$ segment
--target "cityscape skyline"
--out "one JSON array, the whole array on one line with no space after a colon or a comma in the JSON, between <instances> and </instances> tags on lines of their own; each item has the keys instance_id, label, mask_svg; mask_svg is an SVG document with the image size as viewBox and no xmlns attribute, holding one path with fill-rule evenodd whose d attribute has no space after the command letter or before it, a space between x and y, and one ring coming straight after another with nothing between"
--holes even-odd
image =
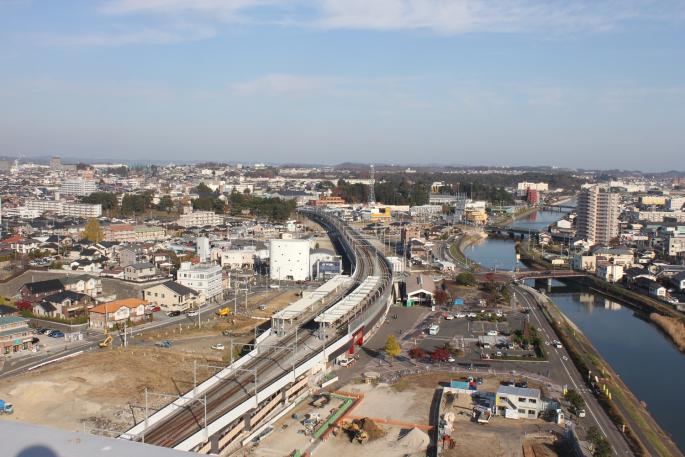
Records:
<instances>
[{"instance_id":1,"label":"cityscape skyline","mask_svg":"<svg viewBox=\"0 0 685 457\"><path fill-rule=\"evenodd\" d=\"M383 1L374 3L245 0L238 2L177 0L172 2L120 0L47 4L19 1L0 2L0 59L3 63L0 117L1 154L21 156L53 155L179 161L191 156L211 160L317 163L365 162L410 163L420 162L510 166L525 163L575 168L667 170L681 157L685 143L678 127L685 114L683 49L685 8L683 1L647 2L542 2L535 0L500 2Z\"/></svg>"}]
</instances>

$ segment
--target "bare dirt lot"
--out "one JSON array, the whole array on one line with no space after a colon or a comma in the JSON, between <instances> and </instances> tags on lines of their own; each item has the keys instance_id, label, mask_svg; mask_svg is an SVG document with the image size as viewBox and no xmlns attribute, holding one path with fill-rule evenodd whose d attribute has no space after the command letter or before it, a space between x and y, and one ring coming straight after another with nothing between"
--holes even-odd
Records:
<instances>
[{"instance_id":1,"label":"bare dirt lot","mask_svg":"<svg viewBox=\"0 0 685 457\"><path fill-rule=\"evenodd\" d=\"M144 387L154 392L175 395L187 392L193 385L193 359L201 364L220 365L230 359L230 338L237 343L247 342L253 335L252 329L264 320L243 316L232 316L228 318L218 318L198 329L189 321L180 327L172 326L134 338L127 349L101 349L28 373L0 381L0 397L15 405L15 413L11 419L74 430L97 428L121 432L143 419ZM293 291L285 291L254 298L254 302L267 303L269 307L260 313L268 314L286 305L296 297ZM169 403L170 399L150 395L149 404L159 406ZM173 341L170 349L157 348L154 343L163 340ZM198 369L198 382L213 374L208 369ZM217 343L224 343L225 350L215 350L210 347ZM227 329L232 336L221 335Z\"/></svg>"},{"instance_id":2,"label":"bare dirt lot","mask_svg":"<svg viewBox=\"0 0 685 457\"><path fill-rule=\"evenodd\" d=\"M0 396L15 405L15 412L10 419L40 424L71 430L82 430L84 426L88 429L97 428L121 432L143 418L144 387L154 392L176 395L192 387L193 357L173 350L130 347L126 349L104 350L88 353L58 364L0 381ZM150 396L150 404L161 406L170 400ZM205 370L198 370L198 378L203 379L211 374ZM213 360L200 359L204 364Z\"/></svg>"}]
</instances>

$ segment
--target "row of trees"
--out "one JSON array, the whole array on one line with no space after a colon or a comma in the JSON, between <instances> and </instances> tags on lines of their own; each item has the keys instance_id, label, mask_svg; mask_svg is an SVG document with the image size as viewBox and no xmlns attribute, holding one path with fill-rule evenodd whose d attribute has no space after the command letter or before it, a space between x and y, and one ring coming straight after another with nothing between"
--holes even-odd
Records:
<instances>
[{"instance_id":1,"label":"row of trees","mask_svg":"<svg viewBox=\"0 0 685 457\"><path fill-rule=\"evenodd\" d=\"M217 191L213 191L202 182L194 189L198 196L190 202L195 210L213 211L217 213L223 214L228 212L233 215L240 215L243 211L247 210L254 215L280 221L286 220L295 209L296 205L295 201L288 201L277 198L268 198L256 197L246 193L233 192L226 199L218 198L222 195ZM116 194L108 192L96 192L82 198L82 203L101 204L103 209L111 215L116 214L126 216L139 215L153 209L169 212L177 209L172 199L169 195L162 196L157 204L153 204L153 194L150 190L139 193L123 195L120 206Z\"/></svg>"}]
</instances>

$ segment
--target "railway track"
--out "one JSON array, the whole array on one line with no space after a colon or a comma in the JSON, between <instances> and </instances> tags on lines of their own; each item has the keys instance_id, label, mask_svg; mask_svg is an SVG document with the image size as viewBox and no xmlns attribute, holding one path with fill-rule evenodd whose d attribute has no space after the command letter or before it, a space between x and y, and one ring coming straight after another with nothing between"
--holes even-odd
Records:
<instances>
[{"instance_id":1,"label":"railway track","mask_svg":"<svg viewBox=\"0 0 685 457\"><path fill-rule=\"evenodd\" d=\"M313 320L313 316L298 329L298 333L292 332L278 341L279 348L267 349L258 356L246 363L234 375L203 394L201 398L180 409L165 419L148 428L137 440L150 444L168 447L174 447L205 427L205 410L207 425L227 414L255 393L274 383L293 371L293 366L297 366L317 356L327 341L321 339L310 330L302 328ZM385 293L392 282L392 277L390 267L383 255L364 237L341 221L317 212L311 212L307 215L330 231L335 231L343 242L348 256L353 258L350 263L354 265L353 282L344 295L348 295L369 276L378 276L382 278L379 287L367 296L356 309L338 323L335 330L335 341L350 333L350 323L357 318ZM246 371L257 371L257 386L253 374ZM292 351L296 341L298 352Z\"/></svg>"}]
</instances>

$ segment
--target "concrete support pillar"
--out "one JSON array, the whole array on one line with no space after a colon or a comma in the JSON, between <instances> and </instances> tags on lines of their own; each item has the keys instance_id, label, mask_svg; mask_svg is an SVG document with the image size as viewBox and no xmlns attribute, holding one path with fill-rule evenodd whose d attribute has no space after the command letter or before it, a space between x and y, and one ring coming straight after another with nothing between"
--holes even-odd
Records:
<instances>
[{"instance_id":1,"label":"concrete support pillar","mask_svg":"<svg viewBox=\"0 0 685 457\"><path fill-rule=\"evenodd\" d=\"M249 411L243 415L244 425L244 431L248 432L252 431L252 426L251 422L252 414L252 410Z\"/></svg>"},{"instance_id":2,"label":"concrete support pillar","mask_svg":"<svg viewBox=\"0 0 685 457\"><path fill-rule=\"evenodd\" d=\"M210 445L211 443L210 453L213 454L218 455L220 450L219 447L219 434L215 434L210 437Z\"/></svg>"},{"instance_id":3,"label":"concrete support pillar","mask_svg":"<svg viewBox=\"0 0 685 457\"><path fill-rule=\"evenodd\" d=\"M289 400L288 396L287 391L289 387L287 386L283 388L283 389L281 392L282 402L283 400L283 405L286 406L289 404Z\"/></svg>"}]
</instances>

